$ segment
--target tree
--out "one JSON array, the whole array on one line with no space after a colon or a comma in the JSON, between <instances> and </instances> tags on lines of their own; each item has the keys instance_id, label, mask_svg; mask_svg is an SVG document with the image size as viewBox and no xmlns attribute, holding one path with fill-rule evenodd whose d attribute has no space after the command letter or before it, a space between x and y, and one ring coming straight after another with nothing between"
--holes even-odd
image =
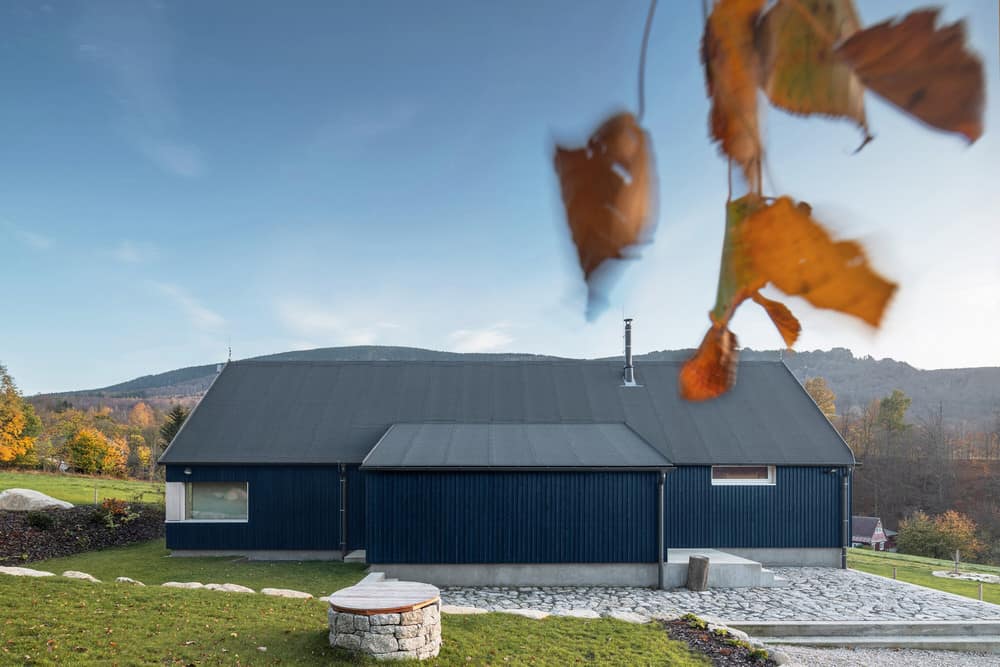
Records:
<instances>
[{"instance_id":1,"label":"tree","mask_svg":"<svg viewBox=\"0 0 1000 667\"><path fill-rule=\"evenodd\" d=\"M897 538L898 549L902 553L942 559L952 559L957 550L968 559L974 559L984 551L985 546L977 537L977 525L967 516L953 510L949 510L934 518L919 510L901 522Z\"/></svg>"},{"instance_id":2,"label":"tree","mask_svg":"<svg viewBox=\"0 0 1000 667\"><path fill-rule=\"evenodd\" d=\"M911 400L904 392L898 389L894 389L891 395L882 399L879 404L878 422L888 433L905 431L910 425L905 422L906 413L910 406Z\"/></svg>"},{"instance_id":3,"label":"tree","mask_svg":"<svg viewBox=\"0 0 1000 667\"><path fill-rule=\"evenodd\" d=\"M804 386L806 390L823 413L828 419L832 419L836 414L836 396L823 377L808 378Z\"/></svg>"},{"instance_id":4,"label":"tree","mask_svg":"<svg viewBox=\"0 0 1000 667\"><path fill-rule=\"evenodd\" d=\"M0 463L13 463L17 461L24 461L32 457L34 441L40 430L40 423L32 407L24 401L6 367L0 364Z\"/></svg>"},{"instance_id":5,"label":"tree","mask_svg":"<svg viewBox=\"0 0 1000 667\"><path fill-rule=\"evenodd\" d=\"M140 401L133 406L129 413L129 423L133 426L141 430L149 427L153 424L155 419L153 410L145 403Z\"/></svg>"},{"instance_id":6,"label":"tree","mask_svg":"<svg viewBox=\"0 0 1000 667\"><path fill-rule=\"evenodd\" d=\"M160 428L160 435L165 449L172 441L190 413L188 409L180 405L176 405L168 412L165 423Z\"/></svg>"},{"instance_id":7,"label":"tree","mask_svg":"<svg viewBox=\"0 0 1000 667\"><path fill-rule=\"evenodd\" d=\"M79 430L68 439L65 446L67 457L72 467L80 472L91 474L98 472L102 469L109 446L107 437L94 427L84 427Z\"/></svg>"}]
</instances>

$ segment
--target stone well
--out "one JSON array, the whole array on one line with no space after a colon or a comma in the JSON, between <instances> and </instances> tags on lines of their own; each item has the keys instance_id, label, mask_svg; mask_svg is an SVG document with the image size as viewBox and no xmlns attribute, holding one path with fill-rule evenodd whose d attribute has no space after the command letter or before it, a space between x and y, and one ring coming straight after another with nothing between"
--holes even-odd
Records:
<instances>
[{"instance_id":1,"label":"stone well","mask_svg":"<svg viewBox=\"0 0 1000 667\"><path fill-rule=\"evenodd\" d=\"M380 582L362 583L330 595L329 622L329 640L331 645L374 657L380 660L424 659L438 656L441 644L441 623L439 590L433 586L411 582Z\"/></svg>"}]
</instances>

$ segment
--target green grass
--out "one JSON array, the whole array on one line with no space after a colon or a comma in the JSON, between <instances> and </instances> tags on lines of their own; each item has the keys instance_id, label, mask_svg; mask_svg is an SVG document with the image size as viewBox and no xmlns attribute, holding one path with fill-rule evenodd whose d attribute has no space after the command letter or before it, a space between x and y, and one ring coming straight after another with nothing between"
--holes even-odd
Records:
<instances>
[{"instance_id":1,"label":"green grass","mask_svg":"<svg viewBox=\"0 0 1000 667\"><path fill-rule=\"evenodd\" d=\"M355 583L364 576L365 565L326 561L310 561L304 562L284 561L276 562L250 561L234 557L170 557L162 539L139 544L84 553L33 563L28 567L59 573L68 570L83 571L107 582L121 576L127 576L147 584L158 584L168 581L197 581L203 583L235 583L259 590L265 587L289 588L308 592L318 597Z\"/></svg>"},{"instance_id":2,"label":"green grass","mask_svg":"<svg viewBox=\"0 0 1000 667\"><path fill-rule=\"evenodd\" d=\"M44 493L52 497L78 505L94 503L94 490L96 485L99 501L112 497L128 500L142 493L142 502L163 504L164 486L162 482L152 482L56 473L26 472L0 472L0 491L11 488L26 488Z\"/></svg>"},{"instance_id":3,"label":"green grass","mask_svg":"<svg viewBox=\"0 0 1000 667\"><path fill-rule=\"evenodd\" d=\"M291 600L273 597L82 582L0 576L0 664L147 665L322 665L373 664L328 647L325 606L314 600ZM657 624L634 625L606 619L594 620L551 618L540 621L502 614L443 617L443 644L439 658L421 664L454 665L544 665L593 664L705 666L709 661L690 653L686 645L671 640Z\"/></svg>"},{"instance_id":4,"label":"green grass","mask_svg":"<svg viewBox=\"0 0 1000 667\"><path fill-rule=\"evenodd\" d=\"M855 548L848 551L848 566L854 569L891 578L893 566L897 567L897 579L927 587L952 593L971 598L978 599L978 582L956 580L933 576L932 572L936 570L949 570L954 567L951 561L933 559L886 552L878 552ZM984 601L1000 604L1000 584L988 584L983 584ZM962 564L959 570L1000 574L1000 568L981 565L966 565Z\"/></svg>"}]
</instances>

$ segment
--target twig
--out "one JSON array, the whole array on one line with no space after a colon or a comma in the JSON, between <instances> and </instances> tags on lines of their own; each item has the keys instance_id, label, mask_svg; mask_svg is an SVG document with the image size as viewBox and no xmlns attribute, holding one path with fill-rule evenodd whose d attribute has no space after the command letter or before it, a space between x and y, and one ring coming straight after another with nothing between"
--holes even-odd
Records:
<instances>
[{"instance_id":1,"label":"twig","mask_svg":"<svg viewBox=\"0 0 1000 667\"><path fill-rule=\"evenodd\" d=\"M637 118L640 124L644 114L645 103L644 82L646 56L652 21L657 4L657 0L651 0L650 8L647 15L642 42L641 48L638 78L638 108Z\"/></svg>"}]
</instances>

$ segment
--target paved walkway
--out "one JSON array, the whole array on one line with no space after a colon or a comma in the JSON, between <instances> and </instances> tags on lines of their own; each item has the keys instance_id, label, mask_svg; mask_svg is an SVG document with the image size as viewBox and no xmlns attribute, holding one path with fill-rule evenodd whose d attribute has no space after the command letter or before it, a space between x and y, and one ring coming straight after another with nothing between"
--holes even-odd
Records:
<instances>
[{"instance_id":1,"label":"paved walkway","mask_svg":"<svg viewBox=\"0 0 1000 667\"><path fill-rule=\"evenodd\" d=\"M729 621L800 620L943 620L1000 619L1000 606L986 603L855 571L826 568L773 568L776 573L790 582L783 588L715 589L702 593L695 593L682 589L663 591L641 588L576 587L460 588L444 588L441 592L442 604L478 607L493 611L507 609L534 609L551 613L589 609L604 615L614 612L628 611L651 617L672 617L689 612Z\"/></svg>"}]
</instances>

